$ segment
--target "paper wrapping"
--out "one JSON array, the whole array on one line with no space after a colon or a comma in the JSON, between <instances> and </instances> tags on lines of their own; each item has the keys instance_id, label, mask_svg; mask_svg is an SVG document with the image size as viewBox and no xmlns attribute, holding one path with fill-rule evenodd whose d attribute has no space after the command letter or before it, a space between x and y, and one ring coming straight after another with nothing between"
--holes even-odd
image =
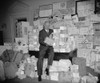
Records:
<instances>
[{"instance_id":1,"label":"paper wrapping","mask_svg":"<svg viewBox=\"0 0 100 83\"><path fill-rule=\"evenodd\" d=\"M79 20L77 15L73 15L75 16L72 16L72 19L74 23L77 23Z\"/></svg>"},{"instance_id":2,"label":"paper wrapping","mask_svg":"<svg viewBox=\"0 0 100 83\"><path fill-rule=\"evenodd\" d=\"M99 15L91 14L89 19L90 19L91 22L95 23L100 22L100 16Z\"/></svg>"},{"instance_id":3,"label":"paper wrapping","mask_svg":"<svg viewBox=\"0 0 100 83\"><path fill-rule=\"evenodd\" d=\"M66 82L71 83L72 79L72 73L70 71L66 72L61 72L63 71L59 72L59 77L58 75L59 79L58 83L68 83Z\"/></svg>"},{"instance_id":4,"label":"paper wrapping","mask_svg":"<svg viewBox=\"0 0 100 83\"><path fill-rule=\"evenodd\" d=\"M72 59L72 63L78 65L79 67L78 72L79 70L79 75L81 76L85 76L86 74L86 59L85 58L77 57Z\"/></svg>"},{"instance_id":5,"label":"paper wrapping","mask_svg":"<svg viewBox=\"0 0 100 83\"><path fill-rule=\"evenodd\" d=\"M57 81L59 81L59 77L58 79L59 73L57 72L50 72L50 80Z\"/></svg>"},{"instance_id":6,"label":"paper wrapping","mask_svg":"<svg viewBox=\"0 0 100 83\"><path fill-rule=\"evenodd\" d=\"M69 27L68 30L68 34L70 35L74 35L79 34L79 29L76 28L78 27L73 26L75 27Z\"/></svg>"},{"instance_id":7,"label":"paper wrapping","mask_svg":"<svg viewBox=\"0 0 100 83\"><path fill-rule=\"evenodd\" d=\"M77 56L80 57L86 58L88 55L89 57L92 49L78 49L77 55L78 54Z\"/></svg>"},{"instance_id":8,"label":"paper wrapping","mask_svg":"<svg viewBox=\"0 0 100 83\"><path fill-rule=\"evenodd\" d=\"M95 72L100 73L100 61L99 61L95 63L94 70Z\"/></svg>"},{"instance_id":9,"label":"paper wrapping","mask_svg":"<svg viewBox=\"0 0 100 83\"><path fill-rule=\"evenodd\" d=\"M89 76L84 76L81 78L81 82L84 83L97 83L98 79L96 76L87 75Z\"/></svg>"},{"instance_id":10,"label":"paper wrapping","mask_svg":"<svg viewBox=\"0 0 100 83\"><path fill-rule=\"evenodd\" d=\"M80 76L79 78L75 77L72 78L72 83L79 83L80 81Z\"/></svg>"},{"instance_id":11,"label":"paper wrapping","mask_svg":"<svg viewBox=\"0 0 100 83\"><path fill-rule=\"evenodd\" d=\"M59 61L53 61L52 67L51 65L50 68L50 72L56 72L65 71L65 72L69 71L69 69L71 65L71 64L70 60L62 60L62 59Z\"/></svg>"},{"instance_id":12,"label":"paper wrapping","mask_svg":"<svg viewBox=\"0 0 100 83\"><path fill-rule=\"evenodd\" d=\"M60 51L59 47L55 48L57 47L54 47L54 52L60 52Z\"/></svg>"},{"instance_id":13,"label":"paper wrapping","mask_svg":"<svg viewBox=\"0 0 100 83\"><path fill-rule=\"evenodd\" d=\"M67 29L66 26L60 26L60 30L66 30Z\"/></svg>"},{"instance_id":14,"label":"paper wrapping","mask_svg":"<svg viewBox=\"0 0 100 83\"><path fill-rule=\"evenodd\" d=\"M53 10L66 9L66 7L67 3L65 2L60 2L58 3L53 3Z\"/></svg>"},{"instance_id":15,"label":"paper wrapping","mask_svg":"<svg viewBox=\"0 0 100 83\"><path fill-rule=\"evenodd\" d=\"M68 50L66 51L66 49L64 48L60 48L60 52L66 52L70 52Z\"/></svg>"},{"instance_id":16,"label":"paper wrapping","mask_svg":"<svg viewBox=\"0 0 100 83\"><path fill-rule=\"evenodd\" d=\"M54 42L54 40L48 37L47 36L44 42L51 46L53 46Z\"/></svg>"},{"instance_id":17,"label":"paper wrapping","mask_svg":"<svg viewBox=\"0 0 100 83\"><path fill-rule=\"evenodd\" d=\"M71 66L71 61L69 60L63 60L61 59L58 64L59 65L59 69L58 67L59 71L67 71L65 72L69 71L69 67ZM66 66L65 67L65 65L66 65Z\"/></svg>"},{"instance_id":18,"label":"paper wrapping","mask_svg":"<svg viewBox=\"0 0 100 83\"><path fill-rule=\"evenodd\" d=\"M42 79L50 80L50 76L47 75L46 72L43 72L42 77Z\"/></svg>"},{"instance_id":19,"label":"paper wrapping","mask_svg":"<svg viewBox=\"0 0 100 83\"><path fill-rule=\"evenodd\" d=\"M57 72L58 71L59 63L58 61L53 61L53 63L51 67L50 65L50 70L48 71L53 72Z\"/></svg>"},{"instance_id":20,"label":"paper wrapping","mask_svg":"<svg viewBox=\"0 0 100 83\"><path fill-rule=\"evenodd\" d=\"M34 70L37 70L37 57L36 59L33 55L32 57L28 57L24 60L20 62L19 68L16 74L18 77L18 78L22 79L27 77L25 76L28 76L32 78L37 77L37 72Z\"/></svg>"},{"instance_id":21,"label":"paper wrapping","mask_svg":"<svg viewBox=\"0 0 100 83\"><path fill-rule=\"evenodd\" d=\"M80 72L77 70L79 70L79 66L74 64L75 65L71 65L70 68L71 72L76 73Z\"/></svg>"},{"instance_id":22,"label":"paper wrapping","mask_svg":"<svg viewBox=\"0 0 100 83\"><path fill-rule=\"evenodd\" d=\"M64 19L66 19L69 20L67 19L71 20L72 19L70 14L67 15L66 16L65 14Z\"/></svg>"},{"instance_id":23,"label":"paper wrapping","mask_svg":"<svg viewBox=\"0 0 100 83\"><path fill-rule=\"evenodd\" d=\"M18 76L19 79L23 79L27 77L26 76L25 74L22 74Z\"/></svg>"}]
</instances>

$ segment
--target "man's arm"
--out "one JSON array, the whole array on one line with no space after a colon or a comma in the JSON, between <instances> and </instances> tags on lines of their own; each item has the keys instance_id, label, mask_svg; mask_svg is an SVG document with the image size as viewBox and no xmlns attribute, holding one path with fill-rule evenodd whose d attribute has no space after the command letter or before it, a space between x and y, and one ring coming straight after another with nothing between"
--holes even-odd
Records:
<instances>
[{"instance_id":1,"label":"man's arm","mask_svg":"<svg viewBox=\"0 0 100 83\"><path fill-rule=\"evenodd\" d=\"M45 42L44 44L45 37L44 39L43 33L39 32L39 42L41 45L48 46Z\"/></svg>"},{"instance_id":2,"label":"man's arm","mask_svg":"<svg viewBox=\"0 0 100 83\"><path fill-rule=\"evenodd\" d=\"M53 38L53 31L54 30L50 29L50 33L49 37L52 38Z\"/></svg>"}]
</instances>

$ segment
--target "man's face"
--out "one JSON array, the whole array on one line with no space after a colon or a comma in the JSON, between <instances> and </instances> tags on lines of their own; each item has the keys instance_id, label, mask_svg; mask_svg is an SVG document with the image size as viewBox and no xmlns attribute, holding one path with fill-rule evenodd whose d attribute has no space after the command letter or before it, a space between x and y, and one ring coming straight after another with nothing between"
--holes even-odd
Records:
<instances>
[{"instance_id":1,"label":"man's face","mask_svg":"<svg viewBox=\"0 0 100 83\"><path fill-rule=\"evenodd\" d=\"M50 24L48 23L50 22L46 22L44 26L45 26L45 29L49 29Z\"/></svg>"}]
</instances>

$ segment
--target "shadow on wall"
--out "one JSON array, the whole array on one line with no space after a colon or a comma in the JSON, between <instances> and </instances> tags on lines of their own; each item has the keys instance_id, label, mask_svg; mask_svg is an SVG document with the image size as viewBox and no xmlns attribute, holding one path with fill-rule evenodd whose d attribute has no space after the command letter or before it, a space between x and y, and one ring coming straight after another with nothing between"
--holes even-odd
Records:
<instances>
[{"instance_id":1,"label":"shadow on wall","mask_svg":"<svg viewBox=\"0 0 100 83\"><path fill-rule=\"evenodd\" d=\"M0 45L4 45L3 38L3 31L0 31Z\"/></svg>"}]
</instances>

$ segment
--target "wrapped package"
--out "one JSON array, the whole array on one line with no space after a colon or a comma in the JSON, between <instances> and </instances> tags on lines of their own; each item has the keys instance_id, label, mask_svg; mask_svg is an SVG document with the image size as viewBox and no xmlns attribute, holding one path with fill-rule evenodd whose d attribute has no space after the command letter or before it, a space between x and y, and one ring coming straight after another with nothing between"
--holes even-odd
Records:
<instances>
[{"instance_id":1,"label":"wrapped package","mask_svg":"<svg viewBox=\"0 0 100 83\"><path fill-rule=\"evenodd\" d=\"M35 71L31 71L30 75L28 75L32 78L36 77L36 75Z\"/></svg>"},{"instance_id":2,"label":"wrapped package","mask_svg":"<svg viewBox=\"0 0 100 83\"><path fill-rule=\"evenodd\" d=\"M17 52L15 56L13 58L14 64L15 62L18 66L21 60L22 60L23 54L22 52Z\"/></svg>"},{"instance_id":3,"label":"wrapped package","mask_svg":"<svg viewBox=\"0 0 100 83\"><path fill-rule=\"evenodd\" d=\"M55 41L51 38L47 37L46 38L44 42L49 45L52 46L53 46L54 42Z\"/></svg>"},{"instance_id":4,"label":"wrapped package","mask_svg":"<svg viewBox=\"0 0 100 83\"><path fill-rule=\"evenodd\" d=\"M25 72L26 76L29 76L30 78L30 74L32 78L33 77L35 76L35 68L33 64L27 63L26 62L25 68Z\"/></svg>"},{"instance_id":5,"label":"wrapped package","mask_svg":"<svg viewBox=\"0 0 100 83\"><path fill-rule=\"evenodd\" d=\"M34 65L35 69L36 71L37 69L37 58L35 56L31 56L31 63Z\"/></svg>"},{"instance_id":6,"label":"wrapped package","mask_svg":"<svg viewBox=\"0 0 100 83\"><path fill-rule=\"evenodd\" d=\"M51 66L49 71L51 72L55 72L59 71L57 66Z\"/></svg>"},{"instance_id":7,"label":"wrapped package","mask_svg":"<svg viewBox=\"0 0 100 83\"><path fill-rule=\"evenodd\" d=\"M20 60L19 68L16 74L18 77L18 78L23 79L27 77L25 76L30 76L32 79L34 77L34 73L33 72L35 71L34 66L35 65L31 64L30 57L29 58L30 55L25 53L23 58L21 62Z\"/></svg>"},{"instance_id":8,"label":"wrapped package","mask_svg":"<svg viewBox=\"0 0 100 83\"><path fill-rule=\"evenodd\" d=\"M87 76L83 76L81 79L81 83L97 83L98 79L97 77L93 76L89 76L91 75Z\"/></svg>"},{"instance_id":9,"label":"wrapped package","mask_svg":"<svg viewBox=\"0 0 100 83\"><path fill-rule=\"evenodd\" d=\"M79 65L79 72L80 76L85 76L86 74L86 59L81 57L75 57L72 59L72 63L78 65Z\"/></svg>"},{"instance_id":10,"label":"wrapped package","mask_svg":"<svg viewBox=\"0 0 100 83\"><path fill-rule=\"evenodd\" d=\"M26 75L25 74L21 74L17 77L20 79L22 79L26 78Z\"/></svg>"},{"instance_id":11,"label":"wrapped package","mask_svg":"<svg viewBox=\"0 0 100 83\"><path fill-rule=\"evenodd\" d=\"M29 22L19 22L20 24L20 26L29 26Z\"/></svg>"},{"instance_id":12,"label":"wrapped package","mask_svg":"<svg viewBox=\"0 0 100 83\"><path fill-rule=\"evenodd\" d=\"M72 72L72 83L79 83L80 81L80 77L79 72Z\"/></svg>"},{"instance_id":13,"label":"wrapped package","mask_svg":"<svg viewBox=\"0 0 100 83\"><path fill-rule=\"evenodd\" d=\"M59 66L59 69L58 67L59 71L67 71L65 72L69 71L69 69L71 65L71 61L70 60L66 60L63 59L59 60L59 64L58 62Z\"/></svg>"},{"instance_id":14,"label":"wrapped package","mask_svg":"<svg viewBox=\"0 0 100 83\"><path fill-rule=\"evenodd\" d=\"M72 79L72 75L70 71L66 72L59 72L59 77L58 75L59 83L68 83L66 82L71 83Z\"/></svg>"},{"instance_id":15,"label":"wrapped package","mask_svg":"<svg viewBox=\"0 0 100 83\"><path fill-rule=\"evenodd\" d=\"M79 78L75 77L73 78L72 79L72 83L80 83L80 76Z\"/></svg>"},{"instance_id":16,"label":"wrapped package","mask_svg":"<svg viewBox=\"0 0 100 83\"><path fill-rule=\"evenodd\" d=\"M86 81L86 83L97 83L98 79L94 77L89 76Z\"/></svg>"},{"instance_id":17,"label":"wrapped package","mask_svg":"<svg viewBox=\"0 0 100 83\"><path fill-rule=\"evenodd\" d=\"M80 78L78 71L77 73L72 73L72 76L75 78Z\"/></svg>"},{"instance_id":18,"label":"wrapped package","mask_svg":"<svg viewBox=\"0 0 100 83\"><path fill-rule=\"evenodd\" d=\"M17 75L19 79L23 79L27 77L26 76L23 70L19 69L16 73L16 75Z\"/></svg>"},{"instance_id":19,"label":"wrapped package","mask_svg":"<svg viewBox=\"0 0 100 83\"><path fill-rule=\"evenodd\" d=\"M60 61L53 61L52 67L51 65L49 71L52 72L56 72L60 70L58 70L59 64L58 66L59 62Z\"/></svg>"},{"instance_id":20,"label":"wrapped package","mask_svg":"<svg viewBox=\"0 0 100 83\"><path fill-rule=\"evenodd\" d=\"M16 73L18 70L18 69L17 65L13 62L5 62L4 67L5 75L7 79L11 79L16 77Z\"/></svg>"},{"instance_id":21,"label":"wrapped package","mask_svg":"<svg viewBox=\"0 0 100 83\"><path fill-rule=\"evenodd\" d=\"M50 72L50 80L57 81L59 81L59 77L58 79L59 73L57 72Z\"/></svg>"},{"instance_id":22,"label":"wrapped package","mask_svg":"<svg viewBox=\"0 0 100 83\"><path fill-rule=\"evenodd\" d=\"M30 57L30 54L26 53L24 53L22 59L23 60L28 59L26 58Z\"/></svg>"},{"instance_id":23,"label":"wrapped package","mask_svg":"<svg viewBox=\"0 0 100 83\"><path fill-rule=\"evenodd\" d=\"M20 79L22 79L26 77L27 76L32 78L37 77L37 71L36 73L37 67L36 69L37 58L35 58L35 56L30 57L30 55L26 53L25 53L22 61L20 61L19 68L16 74Z\"/></svg>"},{"instance_id":24,"label":"wrapped package","mask_svg":"<svg viewBox=\"0 0 100 83\"><path fill-rule=\"evenodd\" d=\"M79 66L74 64L70 66L70 68L71 72L75 73L79 72Z\"/></svg>"},{"instance_id":25,"label":"wrapped package","mask_svg":"<svg viewBox=\"0 0 100 83\"><path fill-rule=\"evenodd\" d=\"M43 71L42 79L50 80L50 76L47 75L45 71Z\"/></svg>"}]
</instances>

